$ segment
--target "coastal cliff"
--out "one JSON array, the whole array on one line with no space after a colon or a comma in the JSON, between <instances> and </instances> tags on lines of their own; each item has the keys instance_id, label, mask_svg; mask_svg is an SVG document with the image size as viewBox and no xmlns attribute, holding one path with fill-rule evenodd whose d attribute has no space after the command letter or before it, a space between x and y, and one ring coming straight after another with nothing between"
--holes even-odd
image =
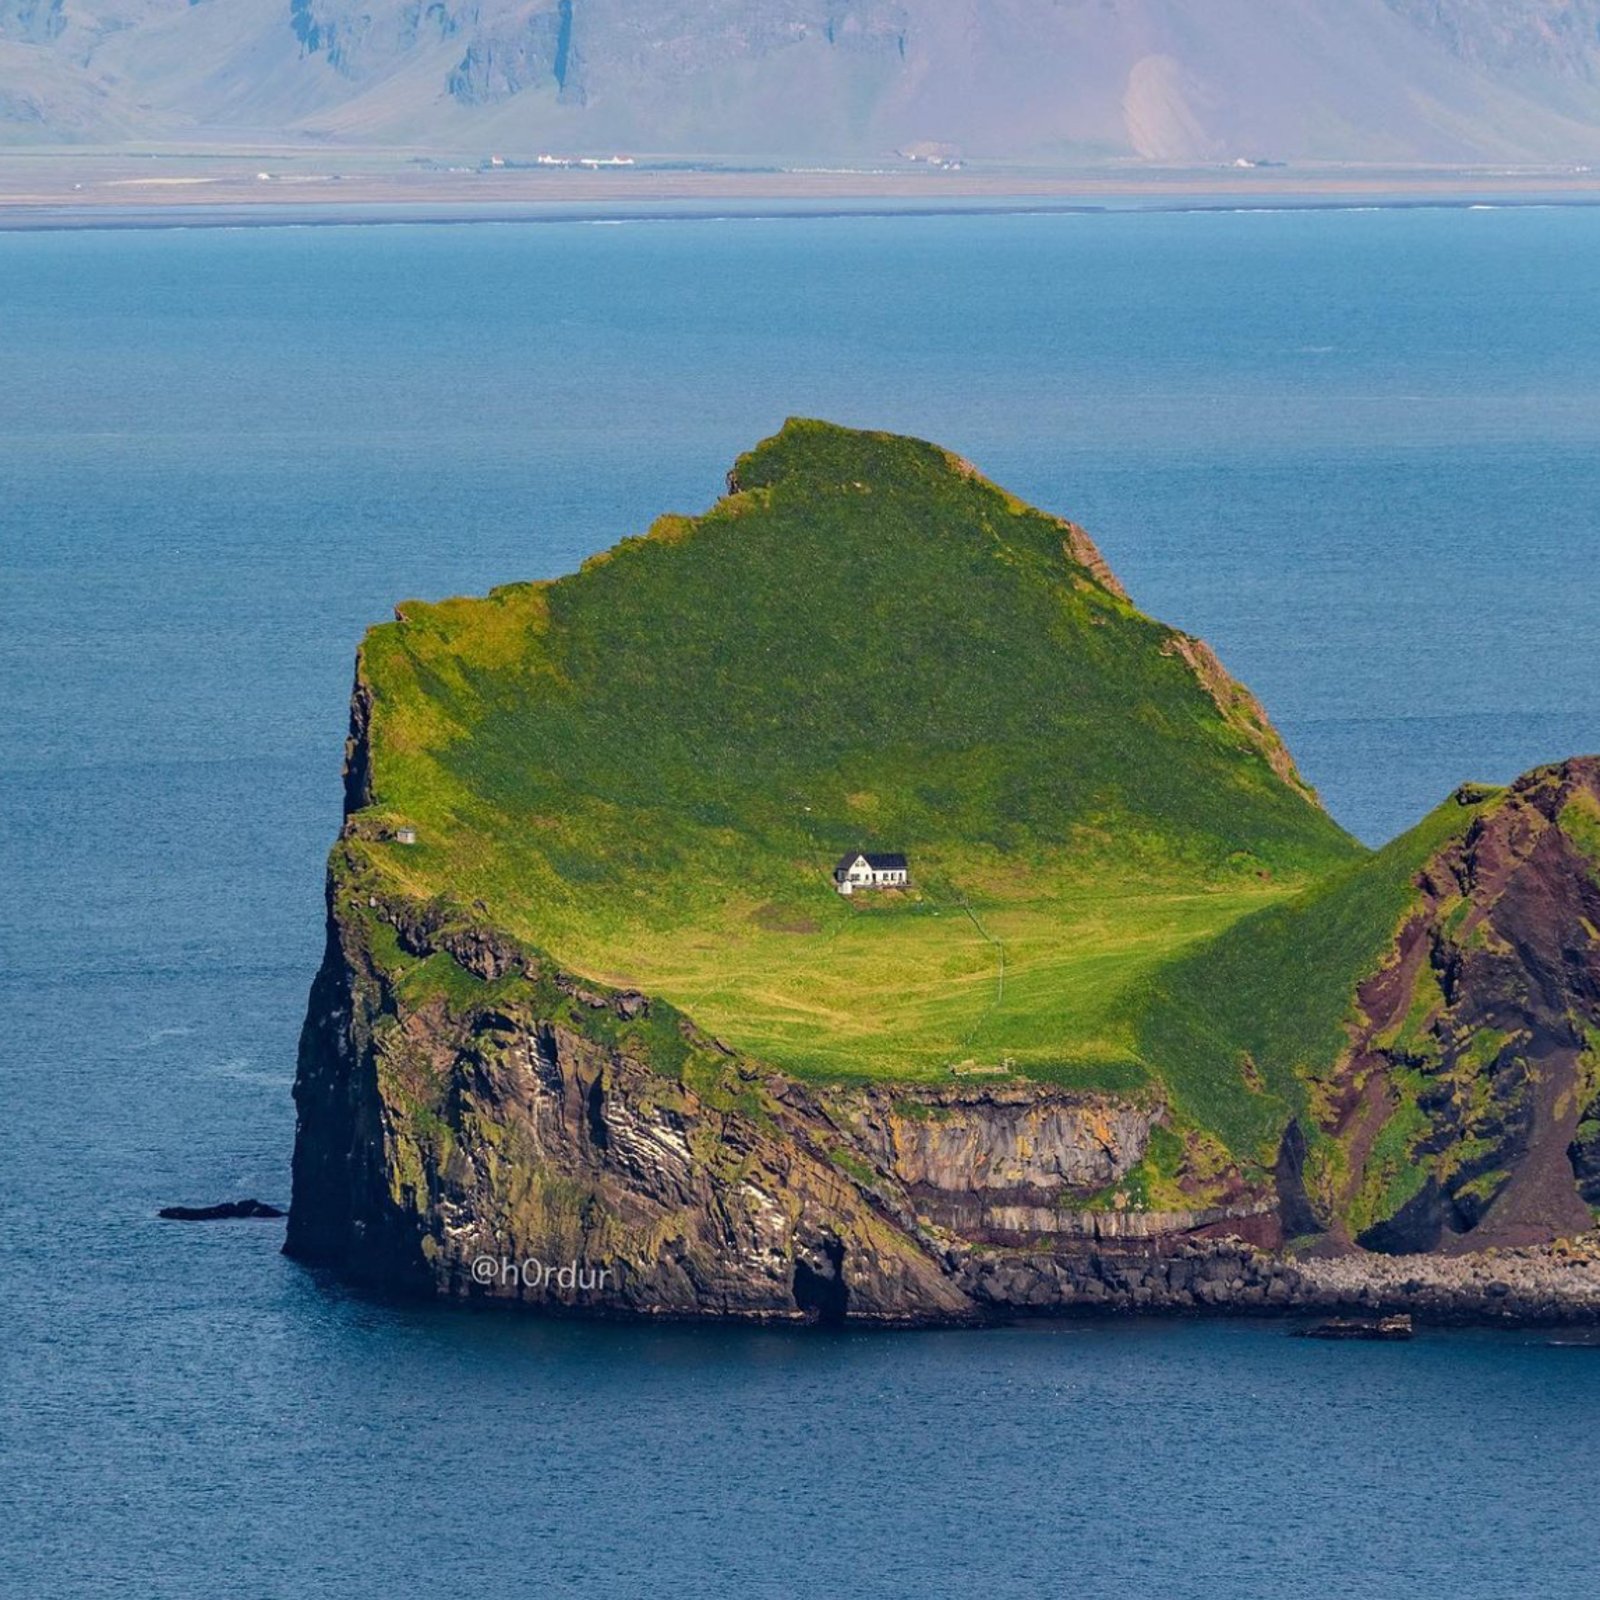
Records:
<instances>
[{"instance_id":1,"label":"coastal cliff","mask_svg":"<svg viewBox=\"0 0 1600 1600\"><path fill-rule=\"evenodd\" d=\"M329 944L303 1034L296 1097L300 1120L287 1251L383 1288L496 1298L599 1311L771 1319L850 1315L891 1321L960 1320L970 1308L917 1237L908 1207L891 1192L878 1194L845 1136L803 1086L763 1073L699 1031L668 1004L581 981L485 927L445 924L382 901L341 861L332 873ZM528 1263L553 1267L549 1280Z\"/></svg>"},{"instance_id":2,"label":"coastal cliff","mask_svg":"<svg viewBox=\"0 0 1600 1600\"><path fill-rule=\"evenodd\" d=\"M1600 1181L1600 758L1542 767L1506 789L1466 787L1384 851L1364 853L1326 818L1258 704L1203 646L1138 614L1082 530L1030 510L932 446L804 423L740 460L726 501L699 522L672 517L567 579L433 608L407 604L362 647L346 749L346 821L329 863L327 944L301 1038L289 1254L384 1290L604 1316L942 1325L1060 1311L1415 1310L1436 1317L1588 1321L1600 1307L1600 1256L1589 1239ZM913 888L843 901L826 881L827 842L860 834L914 847ZM921 731L914 750L877 733L840 743L835 707L875 698ZM858 603L865 582L897 584L901 610L875 614ZM833 626L837 649L799 661L800 643ZM672 700L636 707L657 673L678 686Z\"/></svg>"},{"instance_id":3,"label":"coastal cliff","mask_svg":"<svg viewBox=\"0 0 1600 1600\"><path fill-rule=\"evenodd\" d=\"M973 1320L994 1297L971 1245L1209 1237L1264 1205L1159 1213L1083 1210L1138 1170L1165 1108L1093 1094L1012 1085L823 1091L763 1068L704 1035L671 1005L576 978L490 928L382 900L349 851L336 851L330 879L330 938L304 1027L295 1093L300 1119L288 1253L391 1290L516 1300L556 1309L772 1320L839 1317L900 1323Z\"/></svg>"},{"instance_id":4,"label":"coastal cliff","mask_svg":"<svg viewBox=\"0 0 1600 1600\"><path fill-rule=\"evenodd\" d=\"M1600 763L1592 758L1541 769L1521 779L1418 872L1414 902L1381 967L1359 986L1350 1048L1313 1091L1345 1159L1324 1192L1333 1226L1355 1228L1359 1244L1392 1254L1534 1244L1583 1231L1592 1225L1593 1137L1600 1098Z\"/></svg>"}]
</instances>

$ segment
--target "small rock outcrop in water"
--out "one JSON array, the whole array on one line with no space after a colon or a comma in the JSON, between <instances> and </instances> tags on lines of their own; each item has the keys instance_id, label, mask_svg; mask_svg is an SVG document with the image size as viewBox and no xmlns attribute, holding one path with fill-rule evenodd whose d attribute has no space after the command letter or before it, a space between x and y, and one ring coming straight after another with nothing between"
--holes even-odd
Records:
<instances>
[{"instance_id":1,"label":"small rock outcrop in water","mask_svg":"<svg viewBox=\"0 0 1600 1600\"><path fill-rule=\"evenodd\" d=\"M283 1217L285 1213L281 1209L253 1198L200 1207L172 1206L162 1208L157 1214L161 1219L189 1222L244 1219L270 1219Z\"/></svg>"},{"instance_id":2,"label":"small rock outcrop in water","mask_svg":"<svg viewBox=\"0 0 1600 1600\"><path fill-rule=\"evenodd\" d=\"M1407 1313L1373 1318L1333 1318L1296 1331L1300 1337L1322 1340L1359 1340L1386 1342L1410 1340L1415 1332L1413 1319Z\"/></svg>"}]
</instances>

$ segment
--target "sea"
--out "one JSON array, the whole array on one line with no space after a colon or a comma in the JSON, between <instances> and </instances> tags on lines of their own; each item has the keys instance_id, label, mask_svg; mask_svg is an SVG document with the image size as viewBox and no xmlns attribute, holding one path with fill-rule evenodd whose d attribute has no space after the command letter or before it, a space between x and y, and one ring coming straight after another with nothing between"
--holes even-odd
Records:
<instances>
[{"instance_id":1,"label":"sea","mask_svg":"<svg viewBox=\"0 0 1600 1600\"><path fill-rule=\"evenodd\" d=\"M281 1257L281 1222L162 1223L163 1204L288 1198L295 1040L323 936L322 861L339 824L341 746L355 643L398 602L559 574L665 511L704 509L736 455L796 413L936 438L1024 497L1085 524L1142 607L1205 638L1261 698L1335 815L1370 843L1392 837L1465 780L1497 781L1600 743L1600 209L1356 209L980 215L737 215L441 225L117 229L0 235L0 1595L26 1597L686 1596L714 1600L862 1597L1582 1597L1600 1586L1594 1523L1600 1351L1533 1332L1425 1331L1408 1346L1319 1345L1274 1322L1045 1322L972 1333L593 1327L369 1299Z\"/></svg>"}]
</instances>

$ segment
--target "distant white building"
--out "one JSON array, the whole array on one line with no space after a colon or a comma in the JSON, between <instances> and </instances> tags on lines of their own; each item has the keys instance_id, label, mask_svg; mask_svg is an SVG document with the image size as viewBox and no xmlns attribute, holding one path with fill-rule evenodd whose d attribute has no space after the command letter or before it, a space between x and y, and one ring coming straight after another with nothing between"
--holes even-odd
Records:
<instances>
[{"instance_id":1,"label":"distant white building","mask_svg":"<svg viewBox=\"0 0 1600 1600\"><path fill-rule=\"evenodd\" d=\"M907 859L904 854L853 852L842 857L835 867L833 875L839 893L849 895L860 889L880 889L904 887L909 883Z\"/></svg>"}]
</instances>

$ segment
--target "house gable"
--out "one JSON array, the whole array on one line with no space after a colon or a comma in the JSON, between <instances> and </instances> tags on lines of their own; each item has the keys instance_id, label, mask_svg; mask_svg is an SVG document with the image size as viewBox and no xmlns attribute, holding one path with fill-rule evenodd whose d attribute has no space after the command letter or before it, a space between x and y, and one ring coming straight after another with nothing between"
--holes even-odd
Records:
<instances>
[{"instance_id":1,"label":"house gable","mask_svg":"<svg viewBox=\"0 0 1600 1600\"><path fill-rule=\"evenodd\" d=\"M852 852L842 857L835 867L833 875L841 893L851 893L856 888L884 888L905 886L910 882L907 858L901 853Z\"/></svg>"}]
</instances>

